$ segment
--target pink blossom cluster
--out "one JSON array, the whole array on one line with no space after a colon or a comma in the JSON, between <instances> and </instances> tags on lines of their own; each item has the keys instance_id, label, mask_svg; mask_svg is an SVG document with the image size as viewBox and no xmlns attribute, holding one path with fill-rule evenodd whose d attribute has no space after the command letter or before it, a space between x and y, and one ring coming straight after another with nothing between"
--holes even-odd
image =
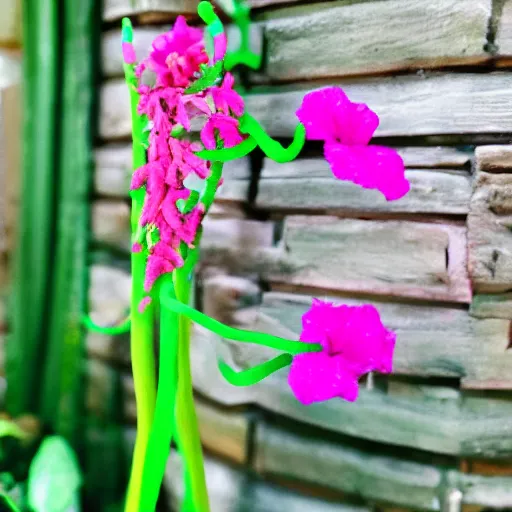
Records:
<instances>
[{"instance_id":1,"label":"pink blossom cluster","mask_svg":"<svg viewBox=\"0 0 512 512\"><path fill-rule=\"evenodd\" d=\"M179 250L182 242L193 248L197 232L205 213L204 207L200 202L187 212L182 212L176 203L180 200L187 200L191 192L185 186L185 179L192 174L202 179L207 179L210 172L210 163L197 157L194 153L204 148L231 147L243 140L238 129L239 124L238 117L243 114L244 106L242 98L233 90L234 80L230 74L226 74L221 83L196 94L187 94L185 90L200 75L201 69L208 61L201 29L188 26L184 18L180 16L171 31L155 39L149 57L137 67L139 79L146 70L153 72L156 78L154 86L143 85L139 87L140 98L138 113L147 115L150 125L148 163L134 172L131 185L131 190L146 186L146 197L140 221L142 226L157 233L157 241L148 243L149 252L144 287L148 292L158 277L183 265L184 261ZM187 132L191 130L191 121L196 118L205 120L200 135L202 144L183 137L170 136L173 130L181 125ZM133 248L134 252L142 249L138 241Z\"/></svg>"}]
</instances>

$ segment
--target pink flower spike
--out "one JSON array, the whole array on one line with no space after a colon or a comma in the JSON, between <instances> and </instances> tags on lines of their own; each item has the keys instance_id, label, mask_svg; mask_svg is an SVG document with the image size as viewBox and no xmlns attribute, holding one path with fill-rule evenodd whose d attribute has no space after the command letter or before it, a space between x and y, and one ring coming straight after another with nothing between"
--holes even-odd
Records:
<instances>
[{"instance_id":1,"label":"pink flower spike","mask_svg":"<svg viewBox=\"0 0 512 512\"><path fill-rule=\"evenodd\" d=\"M233 147L243 141L238 129L239 124L237 120L224 114L213 114L207 121L200 134L201 139L206 149L215 149L217 145L216 140L216 133L222 141L225 148Z\"/></svg>"},{"instance_id":2,"label":"pink flower spike","mask_svg":"<svg viewBox=\"0 0 512 512\"><path fill-rule=\"evenodd\" d=\"M226 72L222 85L219 87L212 87L210 90L216 109L221 112L228 115L231 113L236 116L241 116L244 111L244 102L241 96L233 89L234 85L234 78L232 74Z\"/></svg>"},{"instance_id":3,"label":"pink flower spike","mask_svg":"<svg viewBox=\"0 0 512 512\"><path fill-rule=\"evenodd\" d=\"M123 42L122 45L122 50L124 62L127 64L134 64L136 61L136 56L134 48L132 43L127 42Z\"/></svg>"},{"instance_id":4,"label":"pink flower spike","mask_svg":"<svg viewBox=\"0 0 512 512\"><path fill-rule=\"evenodd\" d=\"M208 57L204 48L203 33L201 29L188 26L183 16L178 16L172 30L156 38L153 43L151 53L146 61L146 66L157 75L157 86L186 87L200 68L200 64L208 62Z\"/></svg>"},{"instance_id":5,"label":"pink flower spike","mask_svg":"<svg viewBox=\"0 0 512 512\"><path fill-rule=\"evenodd\" d=\"M134 253L138 253L142 252L142 245L138 242L136 242L132 244L132 252Z\"/></svg>"},{"instance_id":6,"label":"pink flower spike","mask_svg":"<svg viewBox=\"0 0 512 512\"><path fill-rule=\"evenodd\" d=\"M367 145L379 125L379 117L365 105L351 102L341 88L331 87L310 92L304 97L303 102L296 114L305 127L308 140L324 140L324 154L335 176L339 179L351 181L365 188L380 190L388 201L400 199L409 191L410 185L405 176L404 163L396 151L388 148Z\"/></svg>"},{"instance_id":7,"label":"pink flower spike","mask_svg":"<svg viewBox=\"0 0 512 512\"><path fill-rule=\"evenodd\" d=\"M138 311L140 314L144 313L144 312L147 307L151 302L151 297L147 296L140 301L140 302L138 306Z\"/></svg>"},{"instance_id":8,"label":"pink flower spike","mask_svg":"<svg viewBox=\"0 0 512 512\"><path fill-rule=\"evenodd\" d=\"M214 63L224 58L227 50L227 39L226 34L223 32L214 37Z\"/></svg>"},{"instance_id":9,"label":"pink flower spike","mask_svg":"<svg viewBox=\"0 0 512 512\"><path fill-rule=\"evenodd\" d=\"M297 399L305 405L338 397L351 401L357 400L358 391L358 378L371 371L386 373L392 372L392 359L395 343L396 335L382 324L377 308L370 305L357 306L337 305L315 299L310 310L303 315L303 329L300 340L311 343L321 343L323 352L301 354L294 357L288 379L289 384Z\"/></svg>"}]
</instances>

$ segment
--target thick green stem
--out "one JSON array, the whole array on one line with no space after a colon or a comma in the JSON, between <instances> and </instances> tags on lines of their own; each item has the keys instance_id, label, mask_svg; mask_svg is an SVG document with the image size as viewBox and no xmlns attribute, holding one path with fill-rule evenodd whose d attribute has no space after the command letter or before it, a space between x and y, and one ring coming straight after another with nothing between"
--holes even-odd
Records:
<instances>
[{"instance_id":1,"label":"thick green stem","mask_svg":"<svg viewBox=\"0 0 512 512\"><path fill-rule=\"evenodd\" d=\"M154 309L152 304L147 305L143 312L139 312L139 304L145 296L143 288L147 255L145 251L132 252L131 259L132 270L131 317L131 354L137 411L137 432L126 504L126 512L140 512L140 497L145 456L150 430L153 420L156 397L156 389L155 366L153 346L153 327ZM137 107L139 99L136 87L137 83L134 71L134 65L125 63L124 68L126 81L130 91L132 126L133 152L133 166L134 170L146 163L146 156L144 146L144 121L137 113ZM131 230L134 235L138 232L139 221L143 206L145 193L142 189L132 192ZM123 22L123 42L131 43L131 23L125 18Z\"/></svg>"},{"instance_id":2,"label":"thick green stem","mask_svg":"<svg viewBox=\"0 0 512 512\"><path fill-rule=\"evenodd\" d=\"M144 470L142 483L140 511L151 512L155 510L170 450L170 446L173 433L173 423L172 418L174 414L177 384L177 355L179 334L179 326L178 315L167 308L160 308L160 342L158 387L154 419L149 438L144 465ZM160 288L160 296L174 296L172 275L168 274L163 279Z\"/></svg>"},{"instance_id":3,"label":"thick green stem","mask_svg":"<svg viewBox=\"0 0 512 512\"><path fill-rule=\"evenodd\" d=\"M186 510L192 512L210 512L205 476L204 465L198 423L194 403L190 359L190 320L183 315L179 316L178 381L176 411L176 422L179 433L181 449L185 462L185 477L187 490L185 496L187 506ZM178 301L187 304L190 298L190 282L186 274L178 270L175 274L175 290Z\"/></svg>"},{"instance_id":4,"label":"thick green stem","mask_svg":"<svg viewBox=\"0 0 512 512\"><path fill-rule=\"evenodd\" d=\"M185 510L192 512L210 512L200 437L194 402L190 361L190 336L191 328L190 321L185 315L179 315L178 377L178 383L176 401L176 425L180 442L180 449L185 461L185 480L186 484L185 503ZM176 301L184 305L188 305L190 300L191 274L199 253L198 248L201 230L196 237L196 248L191 251L184 266L174 272L174 280ZM219 162L213 162L210 174L206 181L206 185L200 200L206 214L212 205L217 187L222 175L223 164ZM161 295L161 304L170 297Z\"/></svg>"}]
</instances>

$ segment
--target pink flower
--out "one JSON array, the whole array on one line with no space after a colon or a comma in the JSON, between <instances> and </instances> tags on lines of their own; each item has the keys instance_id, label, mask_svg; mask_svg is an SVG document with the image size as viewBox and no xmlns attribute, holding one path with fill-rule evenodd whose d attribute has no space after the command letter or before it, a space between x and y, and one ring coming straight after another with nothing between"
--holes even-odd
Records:
<instances>
[{"instance_id":1,"label":"pink flower","mask_svg":"<svg viewBox=\"0 0 512 512\"><path fill-rule=\"evenodd\" d=\"M159 241L152 249L147 261L144 285L144 290L148 293L156 280L162 275L166 273L171 273L174 269L183 265L183 260L177 251L162 241Z\"/></svg>"},{"instance_id":2,"label":"pink flower","mask_svg":"<svg viewBox=\"0 0 512 512\"><path fill-rule=\"evenodd\" d=\"M171 137L168 141L168 146L170 150L172 157L170 164L167 169L165 181L169 185L175 186L182 181L188 176L193 173L202 179L206 179L209 174L210 161L202 160L193 153L202 149L200 144L184 140L175 139Z\"/></svg>"},{"instance_id":3,"label":"pink flower","mask_svg":"<svg viewBox=\"0 0 512 512\"><path fill-rule=\"evenodd\" d=\"M169 32L158 37L154 40L149 57L141 65L138 71L139 76L146 67L156 74L157 86L186 87L194 76L200 69L200 65L209 61L205 50L202 29L189 27L183 16L178 16L173 27Z\"/></svg>"},{"instance_id":4,"label":"pink flower","mask_svg":"<svg viewBox=\"0 0 512 512\"><path fill-rule=\"evenodd\" d=\"M358 395L358 378L371 371L386 373L392 372L392 360L396 336L393 332L385 328L380 319L377 309L370 305L356 306L338 305L314 299L312 306L302 317L303 329L299 340L311 343L321 343L323 352L301 354L294 357L288 379L289 384L297 399L305 405L338 397L354 402Z\"/></svg>"},{"instance_id":5,"label":"pink flower","mask_svg":"<svg viewBox=\"0 0 512 512\"><path fill-rule=\"evenodd\" d=\"M227 115L231 113L236 116L241 116L244 111L244 102L240 95L233 89L234 83L234 78L230 73L226 73L223 82L221 86L211 87L210 92L217 110Z\"/></svg>"},{"instance_id":6,"label":"pink flower","mask_svg":"<svg viewBox=\"0 0 512 512\"><path fill-rule=\"evenodd\" d=\"M307 93L297 115L306 129L307 138L311 140L324 140L325 156L330 165L334 175L339 179L352 181L365 188L378 189L389 200L399 199L408 192L410 185L404 175L404 165L402 159L393 149L377 146L367 146L379 124L379 119L376 113L369 109L367 105L351 102L341 88L331 87Z\"/></svg>"},{"instance_id":7,"label":"pink flower","mask_svg":"<svg viewBox=\"0 0 512 512\"><path fill-rule=\"evenodd\" d=\"M200 135L202 141L206 149L214 149L217 147L216 136L217 135L223 143L223 147L228 148L235 146L244 140L243 139L238 129L239 121L225 114L218 113L212 115L208 120L202 129Z\"/></svg>"},{"instance_id":8,"label":"pink flower","mask_svg":"<svg viewBox=\"0 0 512 512\"><path fill-rule=\"evenodd\" d=\"M213 61L216 62L224 58L227 50L227 39L226 34L223 32L214 37L214 57Z\"/></svg>"},{"instance_id":9,"label":"pink flower","mask_svg":"<svg viewBox=\"0 0 512 512\"><path fill-rule=\"evenodd\" d=\"M147 296L140 301L140 302L138 306L138 312L142 314L149 305L151 302L151 297Z\"/></svg>"},{"instance_id":10,"label":"pink flower","mask_svg":"<svg viewBox=\"0 0 512 512\"><path fill-rule=\"evenodd\" d=\"M191 212L187 214L186 219L184 223L180 232L180 237L189 247L193 247L197 232L205 214L204 206L202 204L198 204Z\"/></svg>"},{"instance_id":11,"label":"pink flower","mask_svg":"<svg viewBox=\"0 0 512 512\"><path fill-rule=\"evenodd\" d=\"M136 61L136 56L134 48L132 43L130 42L122 42L122 47L123 59L126 64L134 64Z\"/></svg>"}]
</instances>

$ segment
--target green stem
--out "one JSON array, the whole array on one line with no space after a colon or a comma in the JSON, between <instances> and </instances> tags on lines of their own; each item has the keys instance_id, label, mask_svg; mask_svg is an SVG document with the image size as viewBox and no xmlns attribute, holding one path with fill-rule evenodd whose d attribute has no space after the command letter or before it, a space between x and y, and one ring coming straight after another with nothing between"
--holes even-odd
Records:
<instances>
[{"instance_id":1,"label":"green stem","mask_svg":"<svg viewBox=\"0 0 512 512\"><path fill-rule=\"evenodd\" d=\"M210 512L205 478L203 457L198 424L194 403L190 359L190 320L185 316L180 314L179 322L178 375L179 375L176 400L176 425L180 442L180 449L185 461L185 480L186 484L185 501L185 507L191 507L193 512ZM185 265L174 272L174 279L176 299L171 299L184 305L188 305L190 298L190 276L199 255L199 243L201 236L201 230L196 234L195 248L191 250ZM217 187L222 175L223 162L213 162L210 174L206 181L206 185L200 200L206 214L212 205ZM161 297L161 304L170 297L164 294Z\"/></svg>"},{"instance_id":2,"label":"green stem","mask_svg":"<svg viewBox=\"0 0 512 512\"><path fill-rule=\"evenodd\" d=\"M251 368L237 372L223 361L219 360L218 366L223 377L231 384L235 386L248 386L253 385L279 370L291 364L293 358L291 354L284 353L270 360Z\"/></svg>"},{"instance_id":3,"label":"green stem","mask_svg":"<svg viewBox=\"0 0 512 512\"><path fill-rule=\"evenodd\" d=\"M180 301L167 296L162 298L161 304L175 312L188 317L189 319L224 338L238 341L262 345L295 355L297 354L322 351L322 346L317 344L288 340L268 334L234 328L226 325L200 312Z\"/></svg>"},{"instance_id":4,"label":"green stem","mask_svg":"<svg viewBox=\"0 0 512 512\"><path fill-rule=\"evenodd\" d=\"M241 41L240 48L235 52L227 54L225 58L225 69L229 71L234 67L241 64L246 66L253 70L257 70L261 67L262 57L250 50L250 9L245 3L241 2L235 1L235 9L232 15L233 20L238 27L240 32Z\"/></svg>"},{"instance_id":5,"label":"green stem","mask_svg":"<svg viewBox=\"0 0 512 512\"><path fill-rule=\"evenodd\" d=\"M125 512L139 512L140 497L145 456L151 426L153 419L156 397L156 390L155 365L153 347L153 325L154 309L152 304L147 305L143 312L139 312L139 305L145 294L143 288L147 255L145 251L131 253L132 277L131 310L131 353L137 411L137 431ZM146 156L144 146L144 119L136 113L139 99L137 91L137 80L135 76L134 64L124 64L125 77L130 93L132 125L133 153L133 166L134 170L146 163ZM145 195L143 189L132 192L131 230L133 235L137 233ZM126 17L123 21L123 42L131 43L132 33L130 22Z\"/></svg>"},{"instance_id":6,"label":"green stem","mask_svg":"<svg viewBox=\"0 0 512 512\"><path fill-rule=\"evenodd\" d=\"M160 342L158 386L154 418L147 447L142 483L140 511L151 512L155 510L170 450L170 446L173 433L173 424L172 417L174 413L177 383L177 354L179 334L179 326L177 314L165 308L160 308ZM174 296L174 292L171 274L167 274L163 279L160 289L160 297L169 295Z\"/></svg>"},{"instance_id":7,"label":"green stem","mask_svg":"<svg viewBox=\"0 0 512 512\"><path fill-rule=\"evenodd\" d=\"M256 141L253 137L249 136L242 142L234 147L228 148L209 150L202 150L195 153L201 159L214 161L225 162L238 159L247 155L255 149L258 145Z\"/></svg>"},{"instance_id":8,"label":"green stem","mask_svg":"<svg viewBox=\"0 0 512 512\"><path fill-rule=\"evenodd\" d=\"M206 485L203 458L198 423L194 403L190 362L190 321L184 315L180 315L179 324L178 371L179 376L177 389L176 418L177 427L179 434L182 453L185 460L185 477L187 490L185 494L186 503L190 505L193 512L206 512L210 510ZM190 282L186 274L177 270L175 274L175 290L178 301L184 304L188 304L190 297Z\"/></svg>"}]
</instances>

